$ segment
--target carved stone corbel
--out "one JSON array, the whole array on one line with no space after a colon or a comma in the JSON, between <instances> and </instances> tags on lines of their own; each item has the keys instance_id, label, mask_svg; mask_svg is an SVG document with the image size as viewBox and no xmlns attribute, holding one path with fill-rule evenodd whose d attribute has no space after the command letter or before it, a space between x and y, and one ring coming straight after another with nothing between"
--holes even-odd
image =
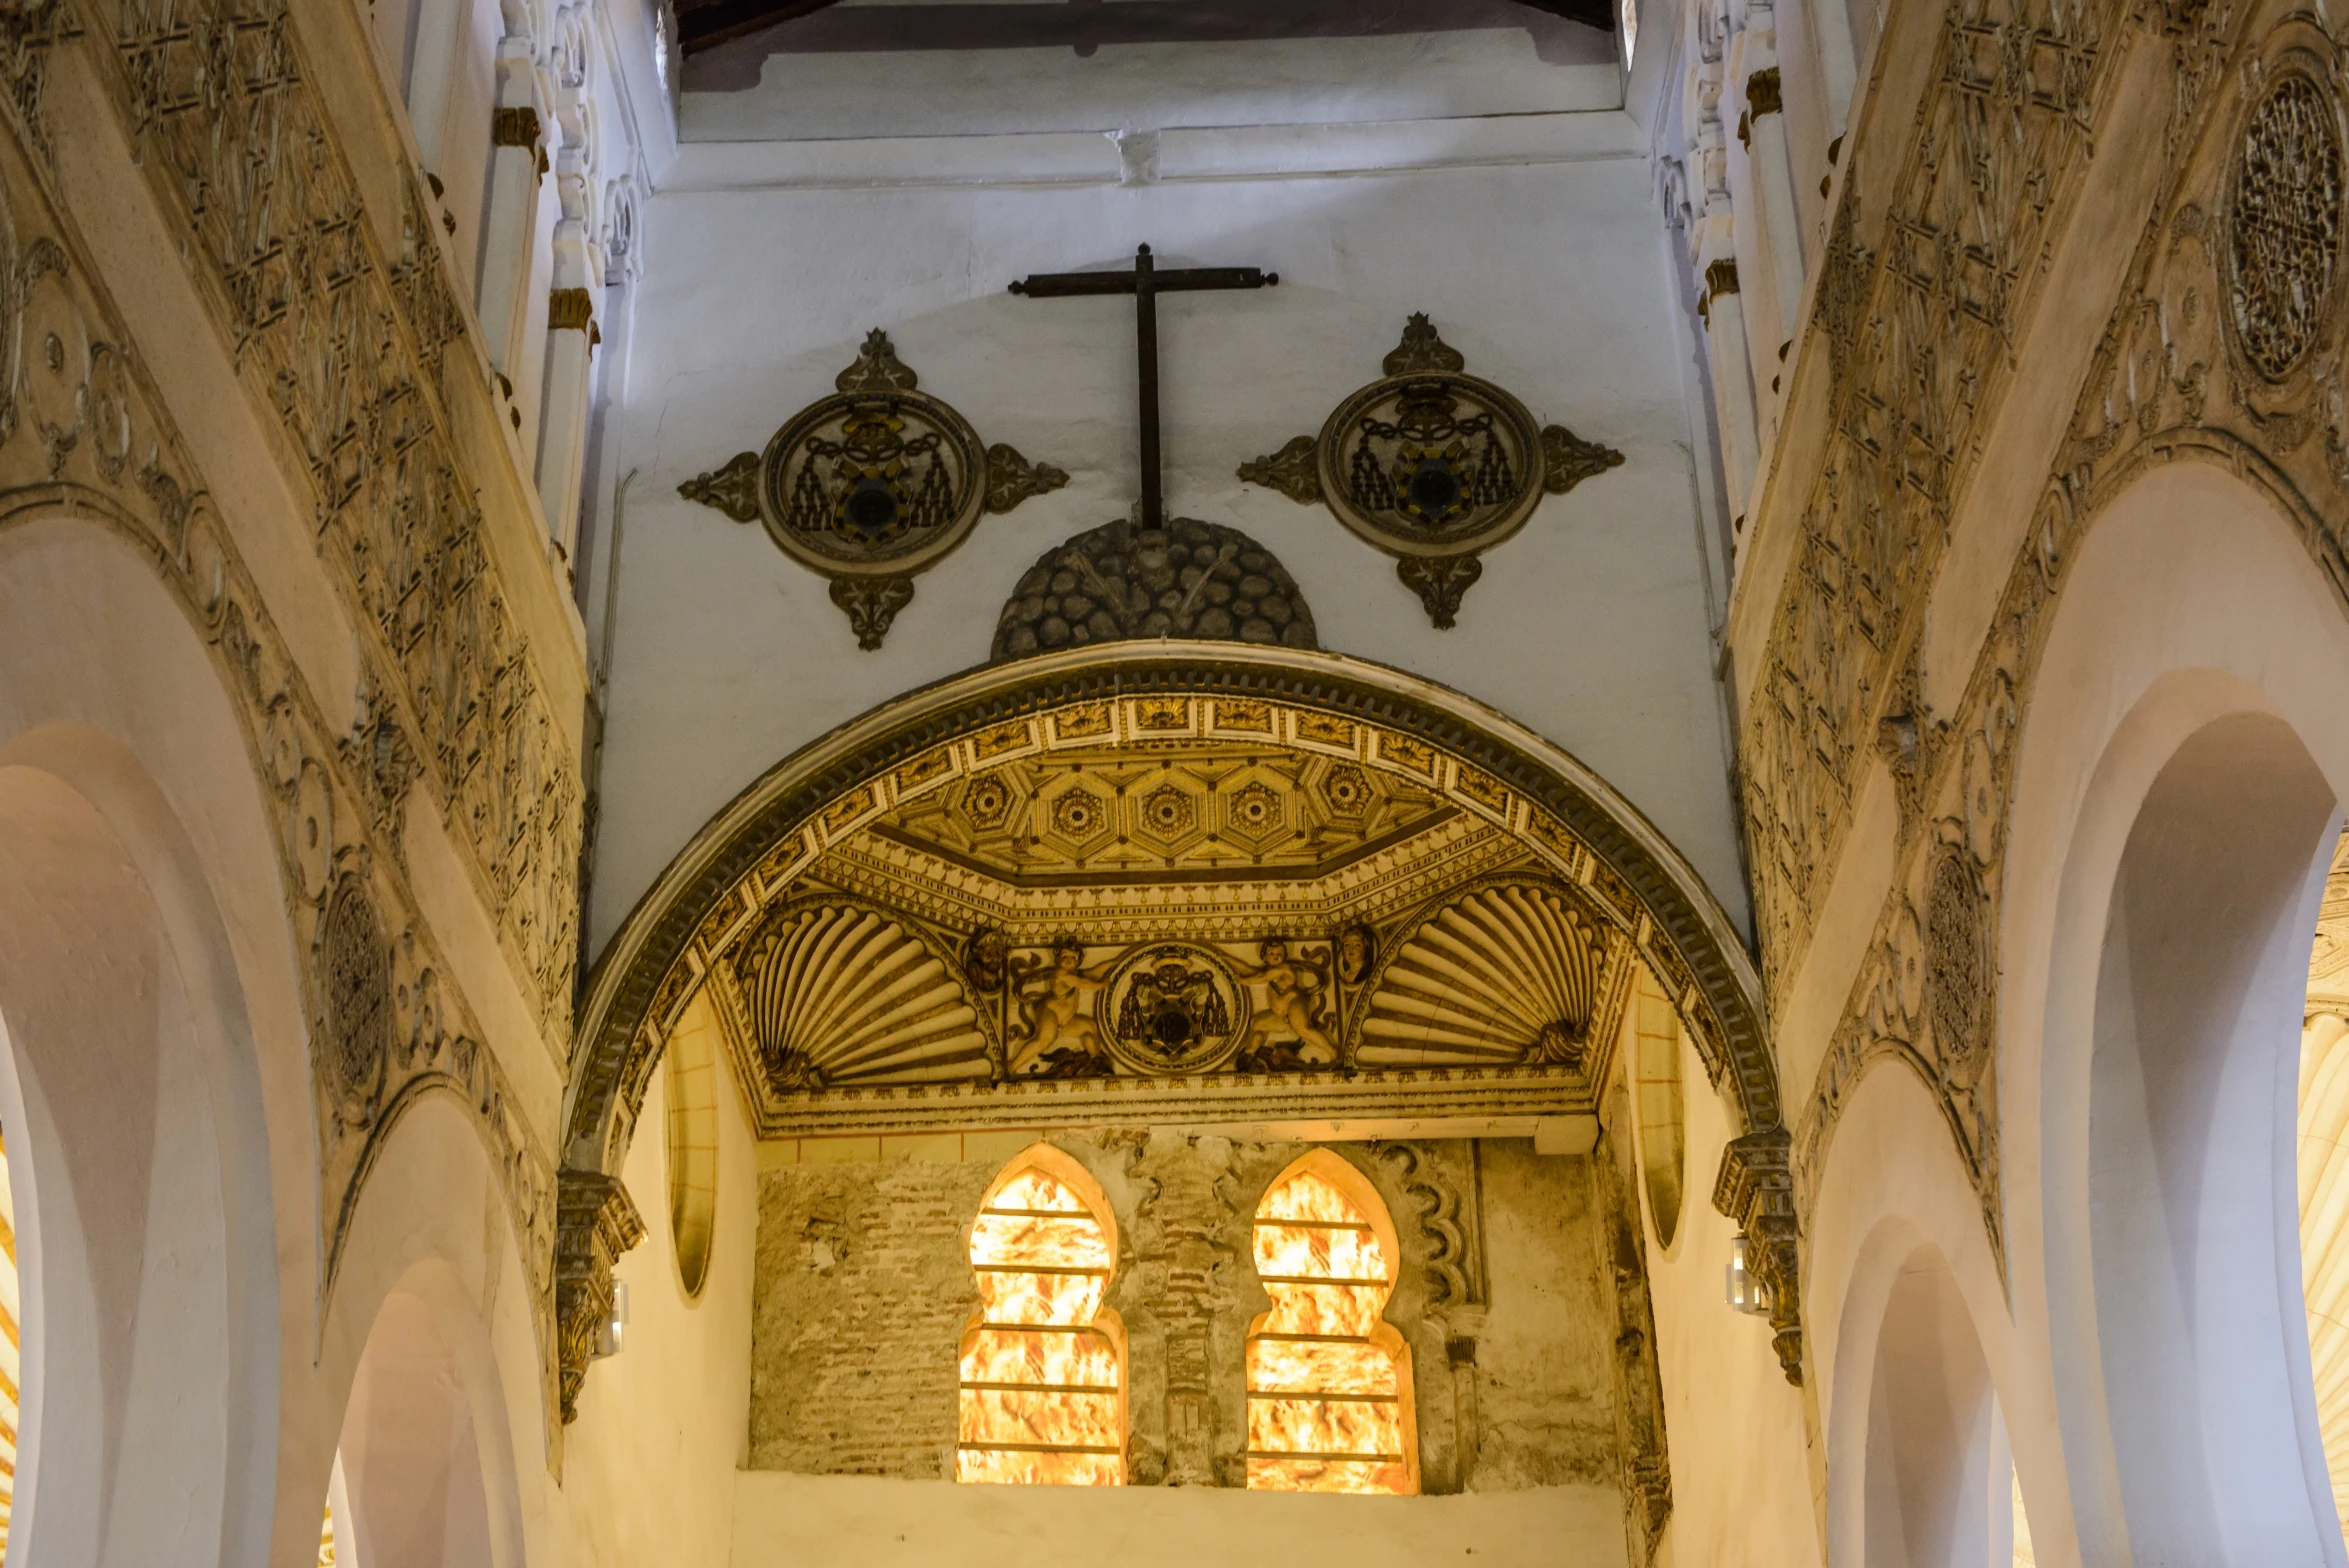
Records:
<instances>
[{"instance_id":1,"label":"carved stone corbel","mask_svg":"<svg viewBox=\"0 0 2349 1568\"><path fill-rule=\"evenodd\" d=\"M621 1180L600 1172L565 1169L560 1173L557 1206L556 1269L556 1306L559 1347L561 1420L567 1424L576 1418L578 1397L590 1362L597 1354L614 1304L612 1269L617 1259L645 1237L644 1225Z\"/></svg>"},{"instance_id":2,"label":"carved stone corbel","mask_svg":"<svg viewBox=\"0 0 2349 1568\"><path fill-rule=\"evenodd\" d=\"M1786 1128L1773 1126L1733 1139L1724 1150L1713 1197L1715 1209L1739 1224L1747 1241L1749 1266L1771 1294L1769 1316L1774 1332L1773 1345L1789 1383L1800 1387L1804 1379L1800 1299L1799 1230L1792 1173L1790 1136Z\"/></svg>"},{"instance_id":3,"label":"carved stone corbel","mask_svg":"<svg viewBox=\"0 0 2349 1568\"><path fill-rule=\"evenodd\" d=\"M1444 343L1424 312L1411 316L1399 344L1382 362L1383 378L1354 392L1330 415L1318 436L1294 436L1277 452L1240 465L1238 478L1278 490L1301 504L1326 504L1353 533L1398 559L1398 578L1418 594L1435 628L1453 627L1463 594L1481 576L1480 554L1515 535L1546 494L1560 494L1623 460L1621 454L1559 426L1538 427L1523 403L1495 384L1464 373L1464 356Z\"/></svg>"},{"instance_id":4,"label":"carved stone corbel","mask_svg":"<svg viewBox=\"0 0 2349 1568\"><path fill-rule=\"evenodd\" d=\"M800 410L775 433L762 453L740 452L722 466L679 483L678 493L742 523L761 522L783 553L831 580L830 598L848 617L862 649L879 649L895 616L913 597L913 577L956 549L983 513L1002 513L1068 482L1063 470L1030 461L1007 443L984 446L968 421L947 403L917 391L917 374L899 360L884 331L869 332L857 360L836 378L836 392Z\"/></svg>"}]
</instances>

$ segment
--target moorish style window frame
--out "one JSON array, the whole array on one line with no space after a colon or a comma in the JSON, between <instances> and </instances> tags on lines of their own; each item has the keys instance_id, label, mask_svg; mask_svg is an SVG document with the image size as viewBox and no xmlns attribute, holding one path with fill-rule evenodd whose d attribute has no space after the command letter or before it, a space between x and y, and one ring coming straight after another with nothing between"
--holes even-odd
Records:
<instances>
[{"instance_id":1,"label":"moorish style window frame","mask_svg":"<svg viewBox=\"0 0 2349 1568\"><path fill-rule=\"evenodd\" d=\"M1400 1277L1401 1247L1388 1207L1370 1180L1342 1157L1319 1147L1302 1154L1268 1184L1252 1219L1252 1254L1272 1307L1252 1320L1246 1339L1247 1485L1250 1489L1414 1496L1421 1490L1411 1353L1407 1341L1383 1316ZM1333 1406L1341 1404L1385 1405L1393 1411L1395 1448L1375 1454L1376 1470L1366 1468L1373 1455L1338 1458L1336 1452L1273 1445L1268 1435L1278 1424L1274 1405L1311 1402L1324 1405L1324 1419L1344 1427ZM1297 1399L1302 1385L1260 1377L1259 1346L1279 1343L1321 1346L1359 1346L1383 1356L1391 1368L1391 1386L1383 1389L1339 1387L1337 1382L1316 1382L1307 1401ZM1366 1334L1334 1334L1300 1331L1293 1325L1300 1308L1314 1316L1313 1291L1362 1291L1376 1286L1378 1293ZM1266 1212L1301 1180L1328 1187L1357 1217L1292 1218ZM1267 1272L1267 1262L1294 1254L1282 1233L1304 1230L1346 1234L1366 1240L1369 1246L1325 1244L1312 1249L1311 1262L1287 1272ZM1377 1273L1353 1273L1367 1261Z\"/></svg>"},{"instance_id":2,"label":"moorish style window frame","mask_svg":"<svg viewBox=\"0 0 2349 1568\"><path fill-rule=\"evenodd\" d=\"M1092 1175L1060 1149L1040 1142L1011 1159L991 1182L966 1234L965 1251L979 1285L980 1302L962 1336L959 1359L955 1479L973 1484L1122 1485L1127 1481L1128 1357L1123 1321L1107 1300L1117 1267L1118 1239L1114 1211ZM974 1371L1001 1373L1015 1346L1024 1340L1025 1377L973 1376ZM1033 1185L1068 1203L1015 1201ZM1094 1290L1070 1295L1061 1281L1097 1281ZM1006 1473L1021 1455L1033 1456L1020 1473ZM1057 1251L1070 1261L1042 1263L1038 1256ZM1054 1361L1073 1373L1073 1379L1051 1375ZM1063 1441L1062 1431L1094 1441Z\"/></svg>"}]
</instances>

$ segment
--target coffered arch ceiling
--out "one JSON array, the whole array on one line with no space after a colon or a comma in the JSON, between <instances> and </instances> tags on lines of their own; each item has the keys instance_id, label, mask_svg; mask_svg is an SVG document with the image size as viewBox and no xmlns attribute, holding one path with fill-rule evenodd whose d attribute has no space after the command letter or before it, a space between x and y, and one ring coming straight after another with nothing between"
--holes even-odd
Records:
<instances>
[{"instance_id":1,"label":"coffered arch ceiling","mask_svg":"<svg viewBox=\"0 0 2349 1568\"><path fill-rule=\"evenodd\" d=\"M703 828L633 910L590 978L569 1116L571 1166L616 1171L667 1032L692 998L710 992L765 1133L1034 1124L1556 1113L1594 1108L1632 971L1644 959L1672 994L1713 1077L1734 1099L1746 1134L1778 1127L1778 1094L1751 962L1721 906L1661 834L1600 779L1556 747L1453 691L1361 660L1299 650L1154 642L1067 651L965 674L889 702L780 763Z\"/></svg>"}]
</instances>

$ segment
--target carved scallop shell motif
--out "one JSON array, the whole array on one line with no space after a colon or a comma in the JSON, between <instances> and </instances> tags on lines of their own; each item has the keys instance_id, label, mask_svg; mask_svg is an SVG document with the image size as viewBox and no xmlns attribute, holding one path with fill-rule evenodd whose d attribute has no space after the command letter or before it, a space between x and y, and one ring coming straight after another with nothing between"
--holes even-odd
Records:
<instances>
[{"instance_id":1,"label":"carved scallop shell motif","mask_svg":"<svg viewBox=\"0 0 2349 1568\"><path fill-rule=\"evenodd\" d=\"M878 1080L913 1082L992 1077L987 1039L962 983L939 954L895 919L850 905L802 908L773 922L749 941L737 962L762 1064L777 1089L794 1090Z\"/></svg>"},{"instance_id":2,"label":"carved scallop shell motif","mask_svg":"<svg viewBox=\"0 0 2349 1568\"><path fill-rule=\"evenodd\" d=\"M1355 1059L1363 1066L1421 1067L1499 1065L1540 1062L1579 1066L1585 1055L1605 945L1596 923L1555 892L1528 886L1502 886L1480 891L1442 909L1411 934L1379 977L1360 1033Z\"/></svg>"}]
</instances>

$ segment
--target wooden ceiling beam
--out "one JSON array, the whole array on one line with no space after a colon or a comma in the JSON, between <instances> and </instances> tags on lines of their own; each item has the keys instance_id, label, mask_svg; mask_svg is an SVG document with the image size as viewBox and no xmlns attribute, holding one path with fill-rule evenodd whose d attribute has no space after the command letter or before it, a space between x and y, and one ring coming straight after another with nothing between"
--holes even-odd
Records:
<instances>
[{"instance_id":1,"label":"wooden ceiling beam","mask_svg":"<svg viewBox=\"0 0 2349 1568\"><path fill-rule=\"evenodd\" d=\"M830 8L839 0L703 0L699 4L687 2L678 9L679 42L682 53L691 56L740 37ZM1514 0L1527 9L1611 32L1615 25L1614 0ZM1131 20L1174 30L1164 41L1178 41L1184 33L1204 27L1214 31L1213 17L1221 8L1212 5L1200 8L1136 5ZM1089 6L1072 15L1066 7L1054 8L1038 4L1025 7L1000 6L979 8L988 11L1032 10L1051 13L1051 32L1100 20Z\"/></svg>"},{"instance_id":2,"label":"wooden ceiling beam","mask_svg":"<svg viewBox=\"0 0 2349 1568\"><path fill-rule=\"evenodd\" d=\"M703 4L679 8L677 21L681 53L690 55L771 26L828 8L838 0L710 0Z\"/></svg>"}]
</instances>

